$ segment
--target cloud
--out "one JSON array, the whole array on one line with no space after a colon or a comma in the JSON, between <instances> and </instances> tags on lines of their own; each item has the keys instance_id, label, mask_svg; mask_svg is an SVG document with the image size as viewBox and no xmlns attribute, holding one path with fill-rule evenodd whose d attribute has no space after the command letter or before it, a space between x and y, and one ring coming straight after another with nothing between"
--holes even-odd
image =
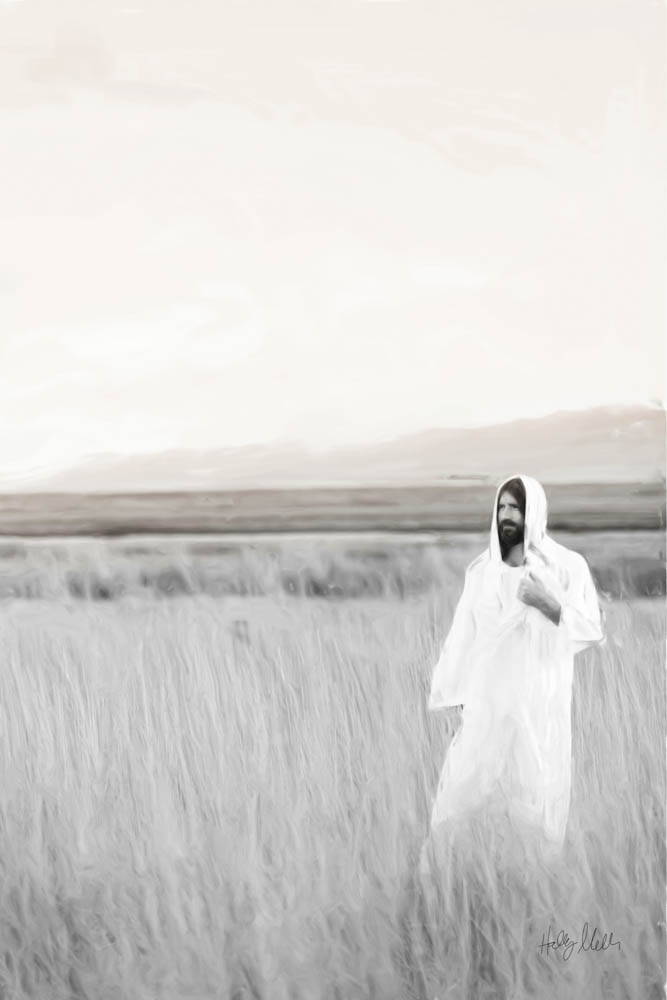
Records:
<instances>
[{"instance_id":1,"label":"cloud","mask_svg":"<svg viewBox=\"0 0 667 1000\"><path fill-rule=\"evenodd\" d=\"M222 371L228 366L250 358L261 348L266 335L261 326L261 317L248 300L221 299L205 302L177 302L162 310L148 310L109 321L34 329L27 335L6 338L2 346L5 363L5 375L21 373L27 382L22 388L20 379L11 379L5 389L5 406L8 396L38 399L51 387L56 393L61 392L64 384L88 385L94 393L96 388L117 386L166 372L189 373L193 375Z\"/></svg>"},{"instance_id":2,"label":"cloud","mask_svg":"<svg viewBox=\"0 0 667 1000\"><path fill-rule=\"evenodd\" d=\"M626 79L619 111L607 97L623 62L624 39L607 37L590 75L590 45L570 26L575 53L564 92L550 41L530 39L504 5L503 38L514 46L472 44L480 29L463 4L454 34L427 31L429 18L354 9L358 32L336 32L348 15L330 9L322 26L305 6L299 36L270 20L255 30L240 5L236 30L212 42L185 6L173 5L160 21L95 14L90 27L57 30L58 17L30 23L8 56L4 97L28 103L3 113L3 185L0 191L0 415L6 427L5 454L30 463L31 448L51 461L60 449L124 450L143 445L216 446L295 435L311 442L370 439L436 424L481 422L619 398L664 396L657 329L661 186L642 90Z\"/></svg>"}]
</instances>

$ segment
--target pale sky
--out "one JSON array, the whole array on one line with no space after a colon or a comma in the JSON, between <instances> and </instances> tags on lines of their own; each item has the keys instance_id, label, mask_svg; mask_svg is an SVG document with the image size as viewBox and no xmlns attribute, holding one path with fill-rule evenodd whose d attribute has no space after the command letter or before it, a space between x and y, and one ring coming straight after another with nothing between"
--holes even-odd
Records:
<instances>
[{"instance_id":1,"label":"pale sky","mask_svg":"<svg viewBox=\"0 0 667 1000\"><path fill-rule=\"evenodd\" d=\"M89 453L215 447L291 439L316 447L376 441L429 427L475 425L607 403L665 401L664 11L650 0L464 2L258 2L0 0L0 479L56 470Z\"/></svg>"}]
</instances>

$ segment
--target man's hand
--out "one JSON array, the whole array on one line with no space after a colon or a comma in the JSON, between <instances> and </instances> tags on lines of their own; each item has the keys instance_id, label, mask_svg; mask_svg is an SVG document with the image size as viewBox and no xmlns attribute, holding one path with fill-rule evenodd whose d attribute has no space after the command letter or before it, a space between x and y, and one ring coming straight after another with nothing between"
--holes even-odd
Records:
<instances>
[{"instance_id":1,"label":"man's hand","mask_svg":"<svg viewBox=\"0 0 667 1000\"><path fill-rule=\"evenodd\" d=\"M528 576L520 581L517 593L518 598L524 603L537 609L556 625L560 623L561 606L554 596L547 589L539 578L535 576L533 572L529 571Z\"/></svg>"}]
</instances>

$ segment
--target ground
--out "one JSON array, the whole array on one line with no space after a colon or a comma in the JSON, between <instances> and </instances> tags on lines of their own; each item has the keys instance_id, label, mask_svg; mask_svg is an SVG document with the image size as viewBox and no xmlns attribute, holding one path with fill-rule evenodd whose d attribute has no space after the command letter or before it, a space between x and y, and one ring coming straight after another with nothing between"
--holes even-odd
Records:
<instances>
[{"instance_id":1,"label":"ground","mask_svg":"<svg viewBox=\"0 0 667 1000\"><path fill-rule=\"evenodd\" d=\"M573 697L573 795L565 854L557 866L504 873L495 868L483 826L452 848L435 888L423 889L417 864L445 751L458 723L457 712L429 713L426 707L431 672L460 587L462 564L476 541L411 549L377 539L358 540L355 575L340 575L352 563L315 539L275 551L233 550L236 572L216 578L255 580L243 594L134 586L103 596L72 592L68 580L134 573L156 579L167 563L187 580L198 579L183 542L162 556L138 551L121 559L98 547L31 552L4 574L31 580L37 597L5 597L0 625L0 997L97 1000L289 998L537 998L656 997L663 996L665 858L664 835L664 601L640 597L606 601L608 642L577 657ZM602 951L547 952L539 947L550 930L580 941L586 923L622 943ZM356 596L339 587L303 588L303 580L336 578L357 580ZM223 558L213 550L206 556L209 576ZM361 564L370 584L359 586Z\"/></svg>"}]
</instances>

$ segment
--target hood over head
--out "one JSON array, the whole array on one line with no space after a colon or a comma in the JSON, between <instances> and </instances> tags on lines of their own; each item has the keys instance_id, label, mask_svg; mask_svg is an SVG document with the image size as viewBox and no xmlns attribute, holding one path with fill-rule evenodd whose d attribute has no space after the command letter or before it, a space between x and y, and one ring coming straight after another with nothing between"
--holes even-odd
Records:
<instances>
[{"instance_id":1,"label":"hood over head","mask_svg":"<svg viewBox=\"0 0 667 1000\"><path fill-rule=\"evenodd\" d=\"M530 545L534 545L537 549L541 549L546 537L547 513L547 499L543 488L539 482L530 476L515 474L504 479L497 489L494 501L491 522L489 552L491 561L497 563L502 562L502 555L498 533L497 510L500 496L510 479L520 479L524 486L526 497L526 506L524 520L524 558Z\"/></svg>"}]
</instances>

